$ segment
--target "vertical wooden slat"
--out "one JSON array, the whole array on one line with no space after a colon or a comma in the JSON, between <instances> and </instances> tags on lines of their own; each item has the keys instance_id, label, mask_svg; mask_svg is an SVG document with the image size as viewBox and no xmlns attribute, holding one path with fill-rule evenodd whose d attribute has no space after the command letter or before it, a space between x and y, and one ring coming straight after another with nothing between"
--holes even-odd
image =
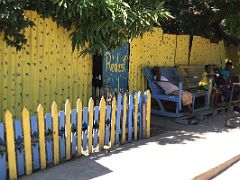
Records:
<instances>
[{"instance_id":1,"label":"vertical wooden slat","mask_svg":"<svg viewBox=\"0 0 240 180\"><path fill-rule=\"evenodd\" d=\"M71 108L70 102L68 99L65 104L65 109L66 125L66 160L69 160L71 157L71 123L70 125L71 120L70 122Z\"/></svg>"},{"instance_id":2,"label":"vertical wooden slat","mask_svg":"<svg viewBox=\"0 0 240 180\"><path fill-rule=\"evenodd\" d=\"M147 122L146 121L147 125L147 138L150 138L150 131L151 117L151 94L149 90L147 90L147 106L146 111L147 109L146 116L146 120Z\"/></svg>"},{"instance_id":3,"label":"vertical wooden slat","mask_svg":"<svg viewBox=\"0 0 240 180\"><path fill-rule=\"evenodd\" d=\"M120 126L121 122L122 110L122 97L121 93L118 93L117 100L117 111L116 126L116 137L115 141L117 145L119 142L119 138L121 131Z\"/></svg>"},{"instance_id":4,"label":"vertical wooden slat","mask_svg":"<svg viewBox=\"0 0 240 180\"><path fill-rule=\"evenodd\" d=\"M126 141L126 125L127 111L127 96L128 95L124 94L123 105L123 112L122 127L122 135L121 142L123 145Z\"/></svg>"},{"instance_id":5,"label":"vertical wooden slat","mask_svg":"<svg viewBox=\"0 0 240 180\"><path fill-rule=\"evenodd\" d=\"M39 136L39 142L40 154L40 158L41 168L42 170L46 168L46 152L45 135L45 129L44 114L44 110L42 105L40 104L37 110L38 112L38 120Z\"/></svg>"},{"instance_id":6,"label":"vertical wooden slat","mask_svg":"<svg viewBox=\"0 0 240 180\"><path fill-rule=\"evenodd\" d=\"M74 109L72 110L71 111L71 154L74 155L76 154L77 140L77 133L76 135L77 128L76 130L77 126L77 111L78 110Z\"/></svg>"},{"instance_id":7,"label":"vertical wooden slat","mask_svg":"<svg viewBox=\"0 0 240 180\"><path fill-rule=\"evenodd\" d=\"M59 133L60 137L59 139L60 153L60 157L62 161L65 158L66 154L65 139L65 113L64 111L60 111L59 114L59 129L60 135Z\"/></svg>"},{"instance_id":8,"label":"vertical wooden slat","mask_svg":"<svg viewBox=\"0 0 240 180\"><path fill-rule=\"evenodd\" d=\"M111 119L111 147L114 146L115 142L115 138L116 126L116 98L114 97L112 102L112 106Z\"/></svg>"},{"instance_id":9,"label":"vertical wooden slat","mask_svg":"<svg viewBox=\"0 0 240 180\"><path fill-rule=\"evenodd\" d=\"M30 117L29 112L24 106L22 113L22 121L23 129L24 143L25 157L25 161L26 175L30 175L32 172L32 155L31 144L31 140L30 123Z\"/></svg>"},{"instance_id":10,"label":"vertical wooden slat","mask_svg":"<svg viewBox=\"0 0 240 180\"><path fill-rule=\"evenodd\" d=\"M98 143L98 139L99 135L98 137L99 127L99 106L95 106L94 109L94 124L93 128L94 126L93 134L94 138L93 136L93 148L96 148Z\"/></svg>"},{"instance_id":11,"label":"vertical wooden slat","mask_svg":"<svg viewBox=\"0 0 240 180\"><path fill-rule=\"evenodd\" d=\"M83 110L83 117L82 132L83 130L82 134L83 132L82 139L83 137L82 142L82 147L83 151L86 151L87 149L88 133L87 134L88 130L87 127L88 129L88 107L84 107Z\"/></svg>"},{"instance_id":12,"label":"vertical wooden slat","mask_svg":"<svg viewBox=\"0 0 240 180\"><path fill-rule=\"evenodd\" d=\"M133 107L134 109L133 102L133 94L130 94L129 96L128 115L128 142L131 142L132 141L133 127L132 121L133 117Z\"/></svg>"},{"instance_id":13,"label":"vertical wooden slat","mask_svg":"<svg viewBox=\"0 0 240 180\"><path fill-rule=\"evenodd\" d=\"M143 138L146 138L146 103L143 103L142 108L142 133L143 131L142 135L143 133Z\"/></svg>"},{"instance_id":14,"label":"vertical wooden slat","mask_svg":"<svg viewBox=\"0 0 240 180\"><path fill-rule=\"evenodd\" d=\"M16 147L17 164L18 176L21 176L25 174L25 168L24 153L23 140L22 125L22 121L17 119L14 120L15 137L16 146L15 149Z\"/></svg>"},{"instance_id":15,"label":"vertical wooden slat","mask_svg":"<svg viewBox=\"0 0 240 180\"><path fill-rule=\"evenodd\" d=\"M99 131L99 150L103 149L104 144L105 128L105 124L106 108L106 102L104 98L102 96L100 103L100 116Z\"/></svg>"},{"instance_id":16,"label":"vertical wooden slat","mask_svg":"<svg viewBox=\"0 0 240 180\"><path fill-rule=\"evenodd\" d=\"M17 171L16 162L15 151L14 134L13 121L12 114L8 111L6 111L5 116L5 124L6 138L7 146L8 160L9 178L10 179L17 179Z\"/></svg>"},{"instance_id":17,"label":"vertical wooden slat","mask_svg":"<svg viewBox=\"0 0 240 180\"><path fill-rule=\"evenodd\" d=\"M138 92L138 120L139 128L138 126L139 137L141 140L142 136L142 96L141 92Z\"/></svg>"},{"instance_id":18,"label":"vertical wooden slat","mask_svg":"<svg viewBox=\"0 0 240 180\"><path fill-rule=\"evenodd\" d=\"M83 112L82 107L82 102L79 98L77 101L77 155L80 156L81 156L82 152L82 112L83 114L82 110Z\"/></svg>"},{"instance_id":19,"label":"vertical wooden slat","mask_svg":"<svg viewBox=\"0 0 240 180\"><path fill-rule=\"evenodd\" d=\"M53 161L53 132L52 121L52 117L51 113L47 113L46 115L45 113L45 127L46 141L46 145L47 161L48 165L52 165Z\"/></svg>"},{"instance_id":20,"label":"vertical wooden slat","mask_svg":"<svg viewBox=\"0 0 240 180\"><path fill-rule=\"evenodd\" d=\"M35 169L39 169L40 167L39 149L38 134L39 134L38 131L38 123L37 116L31 116L30 120L31 122L31 128L32 144L32 150L33 166L34 171Z\"/></svg>"},{"instance_id":21,"label":"vertical wooden slat","mask_svg":"<svg viewBox=\"0 0 240 180\"><path fill-rule=\"evenodd\" d=\"M53 148L54 154L54 163L55 165L59 163L59 127L58 112L58 108L56 102L54 101L51 108L52 112L53 126L53 142L54 150Z\"/></svg>"},{"instance_id":22,"label":"vertical wooden slat","mask_svg":"<svg viewBox=\"0 0 240 180\"><path fill-rule=\"evenodd\" d=\"M7 168L6 153L6 143L4 133L5 135L4 125L1 121L0 123L0 144L4 147L1 147L0 156L0 168L1 172L0 175L0 179L3 180L7 179Z\"/></svg>"},{"instance_id":23,"label":"vertical wooden slat","mask_svg":"<svg viewBox=\"0 0 240 180\"><path fill-rule=\"evenodd\" d=\"M92 144L93 134L93 114L94 102L92 98L90 98L88 107L89 109L89 113L88 128L88 153L91 154L92 152L92 148L93 142Z\"/></svg>"},{"instance_id":24,"label":"vertical wooden slat","mask_svg":"<svg viewBox=\"0 0 240 180\"><path fill-rule=\"evenodd\" d=\"M106 120L105 135L105 145L109 145L110 137L110 130L111 120L110 122L111 118L111 106L109 105L107 105L106 110Z\"/></svg>"},{"instance_id":25,"label":"vertical wooden slat","mask_svg":"<svg viewBox=\"0 0 240 180\"><path fill-rule=\"evenodd\" d=\"M138 130L138 97L137 93L135 93L134 98L134 140L136 141L137 140Z\"/></svg>"}]
</instances>

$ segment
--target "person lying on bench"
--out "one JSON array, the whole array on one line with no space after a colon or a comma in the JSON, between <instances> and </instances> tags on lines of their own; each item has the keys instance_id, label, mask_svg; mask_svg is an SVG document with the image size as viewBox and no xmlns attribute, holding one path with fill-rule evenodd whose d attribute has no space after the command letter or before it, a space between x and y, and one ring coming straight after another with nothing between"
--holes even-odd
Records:
<instances>
[{"instance_id":1,"label":"person lying on bench","mask_svg":"<svg viewBox=\"0 0 240 180\"><path fill-rule=\"evenodd\" d=\"M165 94L169 95L173 95L175 96L179 94L179 88L168 80L166 77L162 76L159 68L158 67L154 67L153 69L153 73L154 79L159 87L165 92ZM186 91L182 91L182 102L183 106L187 107L189 113L193 114L192 105L192 94Z\"/></svg>"}]
</instances>

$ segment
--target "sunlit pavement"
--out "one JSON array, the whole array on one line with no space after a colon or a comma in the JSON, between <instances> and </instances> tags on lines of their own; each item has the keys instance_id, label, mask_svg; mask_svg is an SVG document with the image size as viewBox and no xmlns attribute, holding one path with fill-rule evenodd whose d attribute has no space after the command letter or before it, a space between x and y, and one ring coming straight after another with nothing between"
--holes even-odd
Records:
<instances>
[{"instance_id":1,"label":"sunlit pavement","mask_svg":"<svg viewBox=\"0 0 240 180\"><path fill-rule=\"evenodd\" d=\"M94 154L88 157L83 157L71 162L68 162L41 172L36 173L31 176L25 177L22 179L105 179L131 179L129 178L140 179L188 180L226 161L239 154L240 154L240 132L239 128L231 129L224 128L225 115L219 115L194 126L187 126L179 125L167 120L163 121L162 117L154 116L152 121L155 126L165 126L174 130L156 136L146 140L137 141L132 144L127 144L116 148L109 153L105 152ZM240 179L237 170L240 164L237 164L220 176L219 179Z\"/></svg>"}]
</instances>

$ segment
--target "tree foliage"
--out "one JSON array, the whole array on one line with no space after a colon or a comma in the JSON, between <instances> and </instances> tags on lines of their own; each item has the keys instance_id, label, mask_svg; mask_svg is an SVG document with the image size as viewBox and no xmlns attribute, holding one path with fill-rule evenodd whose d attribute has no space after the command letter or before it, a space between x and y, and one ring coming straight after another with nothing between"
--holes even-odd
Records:
<instances>
[{"instance_id":1,"label":"tree foliage","mask_svg":"<svg viewBox=\"0 0 240 180\"><path fill-rule=\"evenodd\" d=\"M180 0L182 1L176 0L166 0L165 5L166 9L176 18L169 21L165 21L163 25L164 31L169 33L180 34L186 34L199 35L204 37L209 38L213 41L219 41L220 39L218 29L217 31L215 27L220 28L233 35L237 35L240 31L239 27L240 23L240 16L239 12L240 6L240 1L238 0Z\"/></svg>"},{"instance_id":2,"label":"tree foliage","mask_svg":"<svg viewBox=\"0 0 240 180\"><path fill-rule=\"evenodd\" d=\"M164 9L162 0L130 0L126 1L120 0L34 0L36 1L28 0L2 0L0 3L1 8L0 11L0 32L4 32L4 40L6 40L8 44L14 46L19 50L27 40L23 33L24 29L35 24L31 20L24 17L24 10L31 10L35 11L43 17L50 17L60 25L72 31L71 37L73 49L78 47L78 49L88 47L82 52L96 54L104 50L109 50L120 46L127 42L128 38L132 38L142 34L147 31L151 30L154 25L159 26L163 19L171 17L169 13Z\"/></svg>"}]
</instances>

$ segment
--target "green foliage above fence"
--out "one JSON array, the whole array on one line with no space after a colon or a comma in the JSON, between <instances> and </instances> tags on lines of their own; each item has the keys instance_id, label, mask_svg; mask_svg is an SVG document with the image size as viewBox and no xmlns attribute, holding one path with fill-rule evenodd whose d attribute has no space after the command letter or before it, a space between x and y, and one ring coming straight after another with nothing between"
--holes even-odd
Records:
<instances>
[{"instance_id":1,"label":"green foliage above fence","mask_svg":"<svg viewBox=\"0 0 240 180\"><path fill-rule=\"evenodd\" d=\"M19 1L11 0L0 1L0 32L4 32L4 38L8 44L14 46L19 50L27 40L23 32L27 27L35 25L31 20L24 18L24 10L31 10L35 11L44 17L50 17L60 25L73 31L71 35L73 49L76 48L88 48L83 50L83 52L88 52L94 54L96 54L104 50L109 50L123 45L127 41L129 37L134 37L152 29L153 25L160 25L161 20L171 16L163 9L163 4L161 0L143 1L138 0L134 1L131 0L127 2L122 0L70 0L47 0L37 1L23 0Z\"/></svg>"}]
</instances>

